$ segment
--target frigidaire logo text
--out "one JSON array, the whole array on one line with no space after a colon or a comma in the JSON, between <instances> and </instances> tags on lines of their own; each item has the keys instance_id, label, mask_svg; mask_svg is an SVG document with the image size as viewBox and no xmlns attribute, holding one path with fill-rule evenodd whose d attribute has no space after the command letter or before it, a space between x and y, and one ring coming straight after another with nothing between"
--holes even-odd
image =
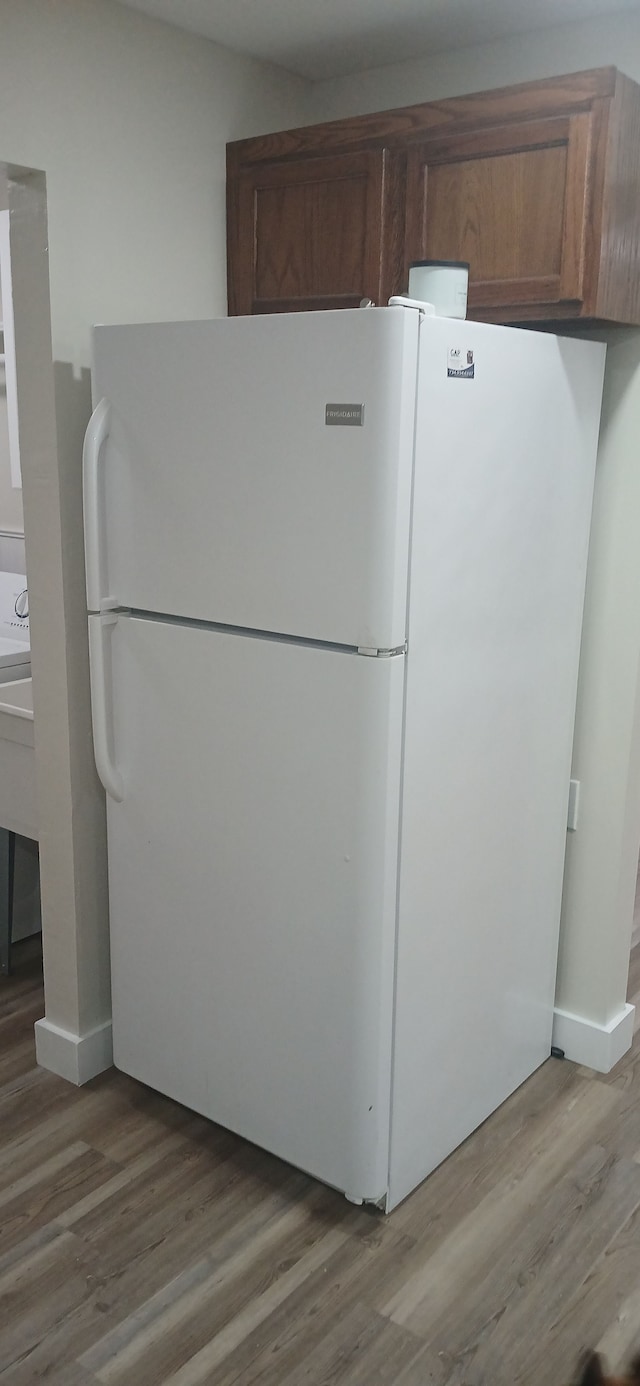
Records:
<instances>
[{"instance_id":1,"label":"frigidaire logo text","mask_svg":"<svg viewBox=\"0 0 640 1386\"><path fill-rule=\"evenodd\" d=\"M327 403L325 410L325 425L362 426L364 419L364 404L348 403Z\"/></svg>"}]
</instances>

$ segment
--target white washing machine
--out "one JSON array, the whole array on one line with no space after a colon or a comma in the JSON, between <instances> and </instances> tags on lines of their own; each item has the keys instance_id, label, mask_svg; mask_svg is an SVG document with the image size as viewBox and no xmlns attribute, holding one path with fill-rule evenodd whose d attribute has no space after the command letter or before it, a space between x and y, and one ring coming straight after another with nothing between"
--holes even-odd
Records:
<instances>
[{"instance_id":1,"label":"white washing machine","mask_svg":"<svg viewBox=\"0 0 640 1386\"><path fill-rule=\"evenodd\" d=\"M27 678L31 675L29 614L27 583L25 575L0 571L0 683Z\"/></svg>"}]
</instances>

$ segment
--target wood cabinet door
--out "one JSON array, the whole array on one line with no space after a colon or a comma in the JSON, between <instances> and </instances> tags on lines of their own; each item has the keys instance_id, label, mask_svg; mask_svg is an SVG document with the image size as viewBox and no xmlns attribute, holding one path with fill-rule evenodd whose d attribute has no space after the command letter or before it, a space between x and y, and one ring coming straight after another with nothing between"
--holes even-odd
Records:
<instances>
[{"instance_id":1,"label":"wood cabinet door","mask_svg":"<svg viewBox=\"0 0 640 1386\"><path fill-rule=\"evenodd\" d=\"M425 258L463 260L470 262L469 309L475 310L529 305L529 317L535 305L573 305L578 313L587 291L585 264L589 227L589 206L596 141L594 111L519 122L441 137L435 135L410 149L408 156L406 219L406 272L410 261Z\"/></svg>"},{"instance_id":2,"label":"wood cabinet door","mask_svg":"<svg viewBox=\"0 0 640 1386\"><path fill-rule=\"evenodd\" d=\"M383 272L383 210L385 150L374 150L241 167L229 181L228 228L229 312L238 314L355 307L364 296L380 303Z\"/></svg>"}]
</instances>

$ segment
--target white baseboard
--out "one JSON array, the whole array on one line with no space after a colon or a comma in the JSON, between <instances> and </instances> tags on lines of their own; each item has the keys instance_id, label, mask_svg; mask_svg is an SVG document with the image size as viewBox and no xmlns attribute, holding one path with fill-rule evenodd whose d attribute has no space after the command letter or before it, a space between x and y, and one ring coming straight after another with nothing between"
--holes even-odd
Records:
<instances>
[{"instance_id":1,"label":"white baseboard","mask_svg":"<svg viewBox=\"0 0 640 1386\"><path fill-rule=\"evenodd\" d=\"M608 1025L604 1026L556 1008L554 1012L553 1033L553 1046L564 1051L565 1057L579 1064L607 1074L631 1046L633 1040L635 1007L628 1004Z\"/></svg>"},{"instance_id":2,"label":"white baseboard","mask_svg":"<svg viewBox=\"0 0 640 1386\"><path fill-rule=\"evenodd\" d=\"M39 1065L76 1085L81 1085L113 1065L112 1026L109 1021L82 1036L66 1031L44 1018L35 1023L36 1058Z\"/></svg>"}]
</instances>

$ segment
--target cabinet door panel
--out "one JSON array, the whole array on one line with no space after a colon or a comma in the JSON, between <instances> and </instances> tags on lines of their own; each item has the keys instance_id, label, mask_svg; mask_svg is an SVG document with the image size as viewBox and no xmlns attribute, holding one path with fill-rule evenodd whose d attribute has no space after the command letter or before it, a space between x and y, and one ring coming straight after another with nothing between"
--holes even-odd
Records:
<instances>
[{"instance_id":1,"label":"cabinet door panel","mask_svg":"<svg viewBox=\"0 0 640 1386\"><path fill-rule=\"evenodd\" d=\"M461 259L470 261L470 308L522 303L581 302L584 292L584 250L591 136L589 112L574 116L513 124L456 137L430 139L409 151L407 202L407 258Z\"/></svg>"},{"instance_id":2,"label":"cabinet door panel","mask_svg":"<svg viewBox=\"0 0 640 1386\"><path fill-rule=\"evenodd\" d=\"M380 302L384 172L384 150L378 150L254 166L241 171L237 195L238 232L235 239L234 302L232 311L243 313L288 311L292 309L355 307L364 295ZM230 207L230 244L233 244L233 211Z\"/></svg>"},{"instance_id":3,"label":"cabinet door panel","mask_svg":"<svg viewBox=\"0 0 640 1386\"><path fill-rule=\"evenodd\" d=\"M560 274L562 254L565 185L566 181L566 148L557 148L516 153L436 165L429 170L426 212L426 237L430 256L447 259L454 238L462 257L472 263L475 281L529 278ZM503 209L498 221L493 210L497 206Z\"/></svg>"}]
</instances>

